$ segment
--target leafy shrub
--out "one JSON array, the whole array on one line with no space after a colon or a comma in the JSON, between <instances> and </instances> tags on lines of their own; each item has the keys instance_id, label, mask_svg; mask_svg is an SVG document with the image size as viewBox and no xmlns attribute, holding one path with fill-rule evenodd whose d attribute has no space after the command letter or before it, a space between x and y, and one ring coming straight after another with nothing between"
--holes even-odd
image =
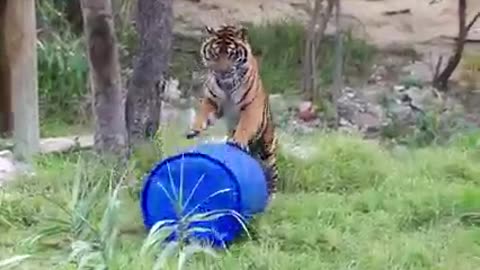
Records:
<instances>
[{"instance_id":1,"label":"leafy shrub","mask_svg":"<svg viewBox=\"0 0 480 270\"><path fill-rule=\"evenodd\" d=\"M47 40L42 41L38 41L38 59L39 81L39 94L41 114L43 118L51 116L73 123L79 114L79 110L87 92L87 83L88 65L82 40L67 35L61 36L53 33Z\"/></svg>"}]
</instances>

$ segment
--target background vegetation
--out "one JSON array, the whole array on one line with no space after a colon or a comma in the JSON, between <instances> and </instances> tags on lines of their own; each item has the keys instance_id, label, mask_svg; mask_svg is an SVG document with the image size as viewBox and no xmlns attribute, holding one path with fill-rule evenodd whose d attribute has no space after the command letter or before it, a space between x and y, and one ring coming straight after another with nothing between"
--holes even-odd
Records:
<instances>
[{"instance_id":1,"label":"background vegetation","mask_svg":"<svg viewBox=\"0 0 480 270\"><path fill-rule=\"evenodd\" d=\"M90 101L87 78L88 66L84 45L83 36L75 33L62 12L63 4L57 4L53 1L41 1L38 10L38 15L42 29L39 42L39 84L41 103L41 112L44 134L55 135L71 125L78 126L87 125L90 117ZM271 93L280 93L295 94L300 92L301 68L305 35L303 26L300 22L291 20L282 20L274 22L269 22L259 25L248 25L250 38L254 52L260 59L262 77L267 88ZM180 79L180 88L191 89L193 72L202 72L198 51L200 40L178 35L174 39L174 51L170 74ZM345 51L344 61L347 68L345 74L347 80L366 76L372 64L375 54L375 48L347 33L344 37ZM128 20L128 11L127 6L118 11L123 12L117 21L116 30L120 45L123 73L128 81L131 68L132 54L135 48L136 38L134 28ZM323 49L320 57L319 68L320 84L325 87L329 86L333 80L334 58L333 60L334 42L333 37L327 37L321 45ZM128 1L124 1L124 5L128 5Z\"/></svg>"}]
</instances>

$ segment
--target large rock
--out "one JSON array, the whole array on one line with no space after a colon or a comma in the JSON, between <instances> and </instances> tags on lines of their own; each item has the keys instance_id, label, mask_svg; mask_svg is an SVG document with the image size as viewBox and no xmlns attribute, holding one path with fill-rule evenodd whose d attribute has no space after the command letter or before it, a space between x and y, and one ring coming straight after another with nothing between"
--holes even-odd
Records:
<instances>
[{"instance_id":1,"label":"large rock","mask_svg":"<svg viewBox=\"0 0 480 270\"><path fill-rule=\"evenodd\" d=\"M3 150L5 151L0 151L0 185L1 187L2 183L8 180L10 180L15 176L16 170L12 152L8 150Z\"/></svg>"},{"instance_id":2,"label":"large rock","mask_svg":"<svg viewBox=\"0 0 480 270\"><path fill-rule=\"evenodd\" d=\"M58 152L65 152L73 149L76 145L75 141L73 139L64 137L59 137L57 138L46 138L41 140L40 143L40 152L44 154Z\"/></svg>"},{"instance_id":3,"label":"large rock","mask_svg":"<svg viewBox=\"0 0 480 270\"><path fill-rule=\"evenodd\" d=\"M347 87L342 91L342 93L337 101L337 106L340 128L347 131L350 130L360 132L367 137L373 137L378 136L385 122L386 116L381 106L370 101L363 95L359 92L351 88Z\"/></svg>"}]
</instances>

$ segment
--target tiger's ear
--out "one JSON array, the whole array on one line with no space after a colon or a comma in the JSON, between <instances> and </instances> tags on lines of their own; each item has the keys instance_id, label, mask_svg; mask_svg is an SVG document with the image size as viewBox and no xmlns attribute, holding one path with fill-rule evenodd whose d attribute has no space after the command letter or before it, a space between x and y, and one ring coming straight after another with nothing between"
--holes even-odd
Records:
<instances>
[{"instance_id":1,"label":"tiger's ear","mask_svg":"<svg viewBox=\"0 0 480 270\"><path fill-rule=\"evenodd\" d=\"M211 27L209 26L205 26L205 32L210 35L214 35L215 34L215 30Z\"/></svg>"},{"instance_id":2,"label":"tiger's ear","mask_svg":"<svg viewBox=\"0 0 480 270\"><path fill-rule=\"evenodd\" d=\"M244 27L240 27L240 28L236 33L237 37L244 41L247 39L247 29Z\"/></svg>"}]
</instances>

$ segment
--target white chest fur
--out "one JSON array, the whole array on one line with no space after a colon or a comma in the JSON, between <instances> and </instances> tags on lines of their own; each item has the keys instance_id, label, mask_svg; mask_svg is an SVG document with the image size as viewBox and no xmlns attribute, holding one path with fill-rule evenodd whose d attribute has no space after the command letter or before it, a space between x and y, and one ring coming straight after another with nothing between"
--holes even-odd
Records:
<instances>
[{"instance_id":1,"label":"white chest fur","mask_svg":"<svg viewBox=\"0 0 480 270\"><path fill-rule=\"evenodd\" d=\"M215 97L207 91L207 95L214 100L221 106L221 110L223 113L223 118L226 122L227 128L229 131L234 129L237 125L239 120L240 112L240 107L238 103L241 98L241 89L233 89L229 92L225 91L219 87L212 76L208 81L209 85L209 90L215 94Z\"/></svg>"}]
</instances>

